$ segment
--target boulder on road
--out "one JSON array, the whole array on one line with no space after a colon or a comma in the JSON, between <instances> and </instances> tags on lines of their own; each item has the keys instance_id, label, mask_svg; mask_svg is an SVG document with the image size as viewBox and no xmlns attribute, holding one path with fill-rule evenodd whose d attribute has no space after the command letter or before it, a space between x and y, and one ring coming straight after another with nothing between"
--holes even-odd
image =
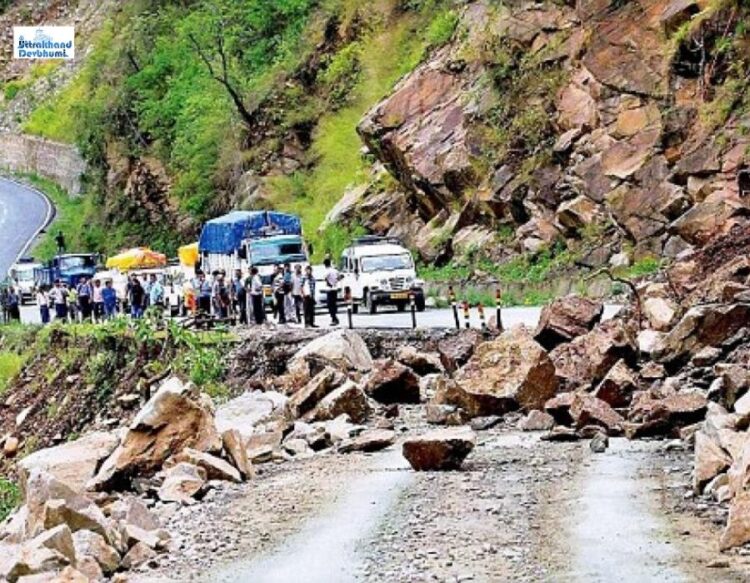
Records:
<instances>
[{"instance_id":1,"label":"boulder on road","mask_svg":"<svg viewBox=\"0 0 750 583\"><path fill-rule=\"evenodd\" d=\"M698 430L695 434L693 482L693 489L698 494L702 493L703 486L729 467L732 461L729 455L709 436L703 431Z\"/></svg>"},{"instance_id":2,"label":"boulder on road","mask_svg":"<svg viewBox=\"0 0 750 583\"><path fill-rule=\"evenodd\" d=\"M318 403L322 399L335 388L344 382L345 376L339 371L331 367L327 367L314 376L309 382L300 389L294 393L286 403L286 410L290 419L298 419L315 408Z\"/></svg>"},{"instance_id":3,"label":"boulder on road","mask_svg":"<svg viewBox=\"0 0 750 583\"><path fill-rule=\"evenodd\" d=\"M320 358L335 364L343 371L353 370L363 372L369 371L373 363L372 357L368 348L361 336L352 330L344 329L339 329L317 338L298 351L290 360L288 367L291 370L295 369L299 363L311 358Z\"/></svg>"},{"instance_id":4,"label":"boulder on road","mask_svg":"<svg viewBox=\"0 0 750 583\"><path fill-rule=\"evenodd\" d=\"M112 573L117 569L120 563L120 556L114 548L108 544L104 537L96 533L86 530L82 530L75 533L72 538L75 548L75 552L78 557L88 556L94 559L104 573Z\"/></svg>"},{"instance_id":5,"label":"boulder on road","mask_svg":"<svg viewBox=\"0 0 750 583\"><path fill-rule=\"evenodd\" d=\"M628 366L624 360L620 360L609 370L604 378L594 391L594 396L604 401L614 408L623 408L629 406L633 393L638 389L634 372Z\"/></svg>"},{"instance_id":6,"label":"boulder on road","mask_svg":"<svg viewBox=\"0 0 750 583\"><path fill-rule=\"evenodd\" d=\"M65 568L70 564L69 559L57 551L44 547L25 545L8 559L2 557L7 561L2 565L6 572L0 574L5 576L8 581L15 582L21 577L35 575L42 573L55 572ZM4 551L1 546L0 551Z\"/></svg>"},{"instance_id":7,"label":"boulder on road","mask_svg":"<svg viewBox=\"0 0 750 583\"><path fill-rule=\"evenodd\" d=\"M221 458L190 448L186 448L174 457L175 463L185 462L197 466L205 471L207 480L220 480L236 482L241 482L242 480L239 470Z\"/></svg>"},{"instance_id":8,"label":"boulder on road","mask_svg":"<svg viewBox=\"0 0 750 583\"><path fill-rule=\"evenodd\" d=\"M232 462L239 472L242 478L247 478L252 477L255 473L254 469L249 461L246 448L240 432L235 429L230 429L222 432L222 438L224 449L228 458Z\"/></svg>"},{"instance_id":9,"label":"boulder on road","mask_svg":"<svg viewBox=\"0 0 750 583\"><path fill-rule=\"evenodd\" d=\"M424 435L408 439L404 442L402 451L404 456L413 468L418 471L447 470L456 470L460 468L464 460L473 449L476 442L476 437L473 431L467 428L451 428L432 431Z\"/></svg>"},{"instance_id":10,"label":"boulder on road","mask_svg":"<svg viewBox=\"0 0 750 583\"><path fill-rule=\"evenodd\" d=\"M519 423L519 428L523 431L544 431L551 430L555 425L555 420L551 415L540 410L531 410Z\"/></svg>"},{"instance_id":11,"label":"boulder on road","mask_svg":"<svg viewBox=\"0 0 750 583\"><path fill-rule=\"evenodd\" d=\"M104 463L95 477L89 482L88 487L95 490L122 489L128 486L132 477L149 477L157 472L167 458L187 447L200 451L219 452L222 446L221 438L217 431L212 410L190 383L184 383L177 377L168 378L134 419L121 443Z\"/></svg>"},{"instance_id":12,"label":"boulder on road","mask_svg":"<svg viewBox=\"0 0 750 583\"><path fill-rule=\"evenodd\" d=\"M195 503L194 496L200 492L206 480L206 471L197 466L186 462L181 462L170 468L166 471L164 480L158 491L158 495L159 499L165 502L176 502L184 504L191 504Z\"/></svg>"},{"instance_id":13,"label":"boulder on road","mask_svg":"<svg viewBox=\"0 0 750 583\"><path fill-rule=\"evenodd\" d=\"M45 548L56 551L67 558L71 564L75 564L76 560L76 550L74 544L73 534L67 524L60 524L52 528L41 533L29 541L25 543L24 547L35 548Z\"/></svg>"},{"instance_id":14,"label":"boulder on road","mask_svg":"<svg viewBox=\"0 0 750 583\"><path fill-rule=\"evenodd\" d=\"M546 352L532 337L525 327L519 326L505 332L496 339L479 345L468 363L455 374L456 385L439 389L434 401L440 403L460 406L473 417L499 414L518 409L528 410L541 408L548 399L555 395L558 385L553 364Z\"/></svg>"},{"instance_id":15,"label":"boulder on road","mask_svg":"<svg viewBox=\"0 0 750 583\"><path fill-rule=\"evenodd\" d=\"M750 304L737 303L727 305L723 304L695 306L689 309L678 323L663 338L656 350L652 352L652 357L655 361L669 365L678 365L687 361L701 349L707 346L719 346L741 329L750 325Z\"/></svg>"},{"instance_id":16,"label":"boulder on road","mask_svg":"<svg viewBox=\"0 0 750 583\"><path fill-rule=\"evenodd\" d=\"M398 361L412 369L416 373L421 376L443 372L444 368L439 354L435 353L422 352L415 347L410 345L400 346L393 357Z\"/></svg>"},{"instance_id":17,"label":"boulder on road","mask_svg":"<svg viewBox=\"0 0 750 583\"><path fill-rule=\"evenodd\" d=\"M616 435L621 433L625 419L604 401L593 396L585 394L577 394L573 400L569 410L570 415L574 422L577 429L592 425L600 426L606 430L609 435Z\"/></svg>"},{"instance_id":18,"label":"boulder on road","mask_svg":"<svg viewBox=\"0 0 750 583\"><path fill-rule=\"evenodd\" d=\"M215 421L217 429L220 433L230 430L237 430L245 438L249 437L253 432L254 427L263 423L282 416L284 411L284 407L288 399L285 395L275 391L261 391L257 390L245 393L218 406L215 415Z\"/></svg>"},{"instance_id":19,"label":"boulder on road","mask_svg":"<svg viewBox=\"0 0 750 583\"><path fill-rule=\"evenodd\" d=\"M680 393L676 393L660 399L654 399L647 394L641 395L632 403L628 420L637 423L626 432L629 437L637 437L661 435L667 435L675 430L698 422L704 419L708 402L705 396L697 392L684 391Z\"/></svg>"},{"instance_id":20,"label":"boulder on road","mask_svg":"<svg viewBox=\"0 0 750 583\"><path fill-rule=\"evenodd\" d=\"M384 449L395 443L396 438L396 434L393 430L387 429L370 429L364 431L360 434L352 439L346 440L341 442L338 447L338 451L342 453L349 453L355 451L372 452Z\"/></svg>"},{"instance_id":21,"label":"boulder on road","mask_svg":"<svg viewBox=\"0 0 750 583\"><path fill-rule=\"evenodd\" d=\"M411 369L397 361L391 359L376 361L363 386L365 393L375 400L383 404L406 403L420 403L419 378Z\"/></svg>"},{"instance_id":22,"label":"boulder on road","mask_svg":"<svg viewBox=\"0 0 750 583\"><path fill-rule=\"evenodd\" d=\"M600 321L603 311L603 303L573 295L557 299L543 308L541 313L540 320L534 335L535 340L547 350L551 350L558 345L571 340L588 332Z\"/></svg>"},{"instance_id":23,"label":"boulder on road","mask_svg":"<svg viewBox=\"0 0 750 583\"><path fill-rule=\"evenodd\" d=\"M464 425L469 419L465 412L460 408L453 405L448 405L432 403L428 403L425 408L425 416L427 423L437 425Z\"/></svg>"},{"instance_id":24,"label":"boulder on road","mask_svg":"<svg viewBox=\"0 0 750 583\"><path fill-rule=\"evenodd\" d=\"M35 452L19 461L16 467L19 475L19 484L24 494L29 475L35 470L43 471L69 486L76 491L82 491L89 480L93 477L102 461L112 453L119 443L119 437L113 432L92 432L76 440L53 447L42 449Z\"/></svg>"},{"instance_id":25,"label":"boulder on road","mask_svg":"<svg viewBox=\"0 0 750 583\"><path fill-rule=\"evenodd\" d=\"M579 388L587 388L601 381L613 365L623 358L628 365L636 362L638 352L634 325L617 318L601 323L590 332L576 338L570 342L560 345L549 354L563 390L575 390Z\"/></svg>"},{"instance_id":26,"label":"boulder on road","mask_svg":"<svg viewBox=\"0 0 750 583\"><path fill-rule=\"evenodd\" d=\"M466 363L472 356L476 347L484 340L480 330L474 329L463 329L455 334L441 340L438 344L438 351L441 362L447 372L453 373Z\"/></svg>"},{"instance_id":27,"label":"boulder on road","mask_svg":"<svg viewBox=\"0 0 750 583\"><path fill-rule=\"evenodd\" d=\"M556 423L563 425L570 425L574 422L570 413L570 409L575 399L576 394L571 392L566 393L562 393L548 400L544 405L544 410L553 417Z\"/></svg>"},{"instance_id":28,"label":"boulder on road","mask_svg":"<svg viewBox=\"0 0 750 583\"><path fill-rule=\"evenodd\" d=\"M355 423L363 423L368 419L372 412L372 408L364 391L351 381L347 381L341 386L337 388L320 400L316 408L312 411L310 415L314 420L321 421L325 421L334 419L344 414L348 416Z\"/></svg>"},{"instance_id":29,"label":"boulder on road","mask_svg":"<svg viewBox=\"0 0 750 583\"><path fill-rule=\"evenodd\" d=\"M745 544L750 540L750 492L745 491L738 494L731 503L726 527L722 533L720 539L719 546L722 551Z\"/></svg>"}]
</instances>

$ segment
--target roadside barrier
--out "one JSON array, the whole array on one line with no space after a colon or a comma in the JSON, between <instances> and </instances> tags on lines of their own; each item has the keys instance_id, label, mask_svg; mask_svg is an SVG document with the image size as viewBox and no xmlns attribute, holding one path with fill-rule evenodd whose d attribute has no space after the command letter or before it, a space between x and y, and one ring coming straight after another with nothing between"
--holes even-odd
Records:
<instances>
[{"instance_id":1,"label":"roadside barrier","mask_svg":"<svg viewBox=\"0 0 750 583\"><path fill-rule=\"evenodd\" d=\"M502 302L501 289L499 285L496 290L496 326L498 331L501 332L503 331L502 316Z\"/></svg>"},{"instance_id":2,"label":"roadside barrier","mask_svg":"<svg viewBox=\"0 0 750 583\"><path fill-rule=\"evenodd\" d=\"M415 297L414 293L409 293L410 303L410 308L412 324L412 329L416 329L417 325L416 314L416 310Z\"/></svg>"},{"instance_id":3,"label":"roadside barrier","mask_svg":"<svg viewBox=\"0 0 750 583\"><path fill-rule=\"evenodd\" d=\"M452 309L456 327L456 329L460 329L460 322L456 300L456 296L452 284L449 287L449 299Z\"/></svg>"},{"instance_id":4,"label":"roadside barrier","mask_svg":"<svg viewBox=\"0 0 750 583\"><path fill-rule=\"evenodd\" d=\"M486 324L484 308L481 302L478 305L478 312L480 323L481 328L483 332L487 330L487 324Z\"/></svg>"},{"instance_id":5,"label":"roadside barrier","mask_svg":"<svg viewBox=\"0 0 750 583\"><path fill-rule=\"evenodd\" d=\"M470 316L469 305L468 301L464 301L463 304L464 319L465 323L465 328L468 329L470 328Z\"/></svg>"}]
</instances>

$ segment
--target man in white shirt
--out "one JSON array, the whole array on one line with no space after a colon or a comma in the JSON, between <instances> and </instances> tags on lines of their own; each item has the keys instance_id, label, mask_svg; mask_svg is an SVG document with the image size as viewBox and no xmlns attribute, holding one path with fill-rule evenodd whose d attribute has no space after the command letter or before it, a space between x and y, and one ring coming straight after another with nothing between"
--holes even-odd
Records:
<instances>
[{"instance_id":1,"label":"man in white shirt","mask_svg":"<svg viewBox=\"0 0 750 583\"><path fill-rule=\"evenodd\" d=\"M324 261L325 273L326 297L328 310L331 317L331 326L335 326L339 325L337 314L338 286L341 276L336 268L332 264L331 259L327 258Z\"/></svg>"},{"instance_id":2,"label":"man in white shirt","mask_svg":"<svg viewBox=\"0 0 750 583\"><path fill-rule=\"evenodd\" d=\"M67 317L67 292L63 287L61 282L59 279L55 281L54 286L49 293L50 298L54 304L55 310L55 315L56 319L64 321Z\"/></svg>"},{"instance_id":3,"label":"man in white shirt","mask_svg":"<svg viewBox=\"0 0 750 583\"><path fill-rule=\"evenodd\" d=\"M250 273L250 296L252 316L257 324L262 324L265 320L265 312L262 280L259 274L257 267L252 267Z\"/></svg>"}]
</instances>

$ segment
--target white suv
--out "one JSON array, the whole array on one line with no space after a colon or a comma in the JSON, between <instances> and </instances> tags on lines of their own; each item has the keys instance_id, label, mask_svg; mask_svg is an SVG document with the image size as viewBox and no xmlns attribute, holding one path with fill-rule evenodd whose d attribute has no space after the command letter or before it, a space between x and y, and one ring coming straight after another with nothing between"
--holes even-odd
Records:
<instances>
[{"instance_id":1,"label":"white suv","mask_svg":"<svg viewBox=\"0 0 750 583\"><path fill-rule=\"evenodd\" d=\"M378 306L388 304L395 305L399 311L405 310L410 300L410 294L414 295L416 309L422 312L425 308L424 281L417 278L414 261L410 252L398 239L369 236L355 239L353 245L343 251L340 266L343 277L341 288L351 290L355 312L359 303L372 314L376 313Z\"/></svg>"}]
</instances>

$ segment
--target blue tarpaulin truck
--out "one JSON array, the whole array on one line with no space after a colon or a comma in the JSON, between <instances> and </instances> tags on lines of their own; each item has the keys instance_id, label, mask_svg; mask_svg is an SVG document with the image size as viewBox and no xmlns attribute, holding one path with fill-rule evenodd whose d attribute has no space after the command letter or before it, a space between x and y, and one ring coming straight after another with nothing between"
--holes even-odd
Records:
<instances>
[{"instance_id":1,"label":"blue tarpaulin truck","mask_svg":"<svg viewBox=\"0 0 750 583\"><path fill-rule=\"evenodd\" d=\"M45 285L51 287L57 279L69 286L75 286L83 276L89 279L93 277L96 272L97 266L99 262L99 255L94 253L72 253L58 255L51 260L43 267L35 269L34 279L37 286Z\"/></svg>"},{"instance_id":2,"label":"blue tarpaulin truck","mask_svg":"<svg viewBox=\"0 0 750 583\"><path fill-rule=\"evenodd\" d=\"M236 269L241 269L244 275L248 275L250 267L257 266L265 284L269 284L275 265L287 263L307 263L308 257L303 239L300 218L294 215L272 211L234 211L205 223L199 241L200 268L207 274L223 269L230 278Z\"/></svg>"}]
</instances>

